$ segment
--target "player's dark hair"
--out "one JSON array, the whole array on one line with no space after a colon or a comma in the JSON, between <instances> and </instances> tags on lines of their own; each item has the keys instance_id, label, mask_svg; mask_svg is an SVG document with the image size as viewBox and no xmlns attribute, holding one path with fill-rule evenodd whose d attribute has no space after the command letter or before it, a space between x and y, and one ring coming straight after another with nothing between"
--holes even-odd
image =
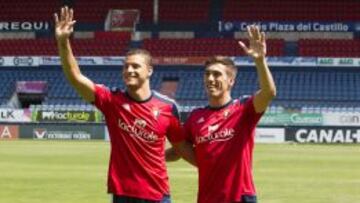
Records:
<instances>
[{"instance_id":1,"label":"player's dark hair","mask_svg":"<svg viewBox=\"0 0 360 203\"><path fill-rule=\"evenodd\" d=\"M205 61L205 68L206 68L212 65L217 64L221 64L227 67L227 71L228 75L233 76L231 77L236 78L237 73L237 69L235 65L235 64L231 58L224 56L213 56L209 58Z\"/></svg>"}]
</instances>

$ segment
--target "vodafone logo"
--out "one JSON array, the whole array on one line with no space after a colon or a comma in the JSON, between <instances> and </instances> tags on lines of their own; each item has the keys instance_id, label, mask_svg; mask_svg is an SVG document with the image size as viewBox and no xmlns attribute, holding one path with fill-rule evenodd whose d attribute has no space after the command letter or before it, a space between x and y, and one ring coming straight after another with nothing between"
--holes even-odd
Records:
<instances>
[{"instance_id":1,"label":"vodafone logo","mask_svg":"<svg viewBox=\"0 0 360 203\"><path fill-rule=\"evenodd\" d=\"M43 128L36 128L38 129L34 129L33 132L34 138L41 139L42 139L46 138L47 132L47 130Z\"/></svg>"}]
</instances>

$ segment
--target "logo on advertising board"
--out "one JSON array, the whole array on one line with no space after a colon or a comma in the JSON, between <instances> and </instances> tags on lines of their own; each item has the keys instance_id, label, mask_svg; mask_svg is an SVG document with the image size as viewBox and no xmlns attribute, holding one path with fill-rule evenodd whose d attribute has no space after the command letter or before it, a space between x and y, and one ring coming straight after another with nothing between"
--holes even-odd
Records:
<instances>
[{"instance_id":1,"label":"logo on advertising board","mask_svg":"<svg viewBox=\"0 0 360 203\"><path fill-rule=\"evenodd\" d=\"M33 65L34 61L35 60L31 57L14 57L13 62L15 66L29 66Z\"/></svg>"},{"instance_id":2,"label":"logo on advertising board","mask_svg":"<svg viewBox=\"0 0 360 203\"><path fill-rule=\"evenodd\" d=\"M0 30L3 31L29 31L44 30L48 30L49 28L49 22L44 21L32 22L27 21L23 22L11 21L13 22L0 22Z\"/></svg>"},{"instance_id":3,"label":"logo on advertising board","mask_svg":"<svg viewBox=\"0 0 360 203\"><path fill-rule=\"evenodd\" d=\"M358 113L323 113L324 121L324 125L337 126L360 126L360 114Z\"/></svg>"},{"instance_id":4,"label":"logo on advertising board","mask_svg":"<svg viewBox=\"0 0 360 203\"><path fill-rule=\"evenodd\" d=\"M124 64L124 57L105 57L101 58L103 59L103 64L106 65L118 65L120 66Z\"/></svg>"},{"instance_id":5,"label":"logo on advertising board","mask_svg":"<svg viewBox=\"0 0 360 203\"><path fill-rule=\"evenodd\" d=\"M360 129L354 128L289 128L291 129L286 129L286 141L293 141L301 143L360 143Z\"/></svg>"},{"instance_id":6,"label":"logo on advertising board","mask_svg":"<svg viewBox=\"0 0 360 203\"><path fill-rule=\"evenodd\" d=\"M262 125L322 125L323 123L323 119L322 114L316 113L266 113L262 118L260 121L261 126Z\"/></svg>"},{"instance_id":7,"label":"logo on advertising board","mask_svg":"<svg viewBox=\"0 0 360 203\"><path fill-rule=\"evenodd\" d=\"M19 130L18 126L14 125L0 125L0 139L17 139L19 134Z\"/></svg>"},{"instance_id":8,"label":"logo on advertising board","mask_svg":"<svg viewBox=\"0 0 360 203\"><path fill-rule=\"evenodd\" d=\"M44 128L37 128L33 130L34 139L35 138L39 139L43 139L47 138L47 130Z\"/></svg>"},{"instance_id":9,"label":"logo on advertising board","mask_svg":"<svg viewBox=\"0 0 360 203\"><path fill-rule=\"evenodd\" d=\"M283 128L256 128L255 138L255 142L258 143L281 143L285 142L285 129Z\"/></svg>"},{"instance_id":10,"label":"logo on advertising board","mask_svg":"<svg viewBox=\"0 0 360 203\"><path fill-rule=\"evenodd\" d=\"M98 65L102 63L98 63L98 58L96 57L76 57L77 61L78 61L79 65Z\"/></svg>"},{"instance_id":11,"label":"logo on advertising board","mask_svg":"<svg viewBox=\"0 0 360 203\"><path fill-rule=\"evenodd\" d=\"M340 123L345 125L349 124L352 125L360 125L360 115L341 115L339 118Z\"/></svg>"},{"instance_id":12,"label":"logo on advertising board","mask_svg":"<svg viewBox=\"0 0 360 203\"><path fill-rule=\"evenodd\" d=\"M39 112L36 117L36 120L39 121L55 121L80 122L92 122L96 121L95 116L95 112L91 111L39 111Z\"/></svg>"},{"instance_id":13,"label":"logo on advertising board","mask_svg":"<svg viewBox=\"0 0 360 203\"><path fill-rule=\"evenodd\" d=\"M295 22L287 21L270 21L264 22L228 21L219 21L218 28L219 32L227 32L246 31L246 26L255 24L260 27L261 31L280 32L343 32L356 31L356 24L352 23L327 22L313 22L293 21Z\"/></svg>"},{"instance_id":14,"label":"logo on advertising board","mask_svg":"<svg viewBox=\"0 0 360 203\"><path fill-rule=\"evenodd\" d=\"M85 131L81 131L61 130L54 130L52 131L45 128L35 128L33 131L33 138L38 139L63 139L68 140L72 139L77 140L85 140L91 139L91 134Z\"/></svg>"},{"instance_id":15,"label":"logo on advertising board","mask_svg":"<svg viewBox=\"0 0 360 203\"><path fill-rule=\"evenodd\" d=\"M61 65L60 57L49 56L46 56L42 57L42 65Z\"/></svg>"},{"instance_id":16,"label":"logo on advertising board","mask_svg":"<svg viewBox=\"0 0 360 203\"><path fill-rule=\"evenodd\" d=\"M332 58L318 58L317 64L320 65L326 65L324 66L329 65L334 65L335 63L334 59Z\"/></svg>"},{"instance_id":17,"label":"logo on advertising board","mask_svg":"<svg viewBox=\"0 0 360 203\"><path fill-rule=\"evenodd\" d=\"M0 109L0 117L1 121L3 118L4 120L7 119L15 119L14 112L15 111L10 109L8 110L4 110Z\"/></svg>"},{"instance_id":18,"label":"logo on advertising board","mask_svg":"<svg viewBox=\"0 0 360 203\"><path fill-rule=\"evenodd\" d=\"M29 122L31 119L31 110L27 109L0 109L0 122Z\"/></svg>"}]
</instances>

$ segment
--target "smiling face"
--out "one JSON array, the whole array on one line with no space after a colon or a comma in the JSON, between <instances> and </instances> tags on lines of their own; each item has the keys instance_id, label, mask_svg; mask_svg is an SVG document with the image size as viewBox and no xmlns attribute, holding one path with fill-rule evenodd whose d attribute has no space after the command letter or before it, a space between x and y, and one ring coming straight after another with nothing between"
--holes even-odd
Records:
<instances>
[{"instance_id":1,"label":"smiling face","mask_svg":"<svg viewBox=\"0 0 360 203\"><path fill-rule=\"evenodd\" d=\"M235 80L236 75L236 71L231 60L227 58L225 58L225 62L222 61L222 58L217 58L215 57L210 59L206 63L206 67L204 77L204 85L207 93L210 99L214 99L221 98L228 96L230 96L232 87L233 87Z\"/></svg>"},{"instance_id":2,"label":"smiling face","mask_svg":"<svg viewBox=\"0 0 360 203\"><path fill-rule=\"evenodd\" d=\"M128 89L137 89L142 87L144 83L149 83L150 76L152 75L153 69L150 63L149 62L148 56L145 55L140 53L134 53L136 54L131 54L126 56L125 61L124 68L123 66L122 72L123 80Z\"/></svg>"},{"instance_id":3,"label":"smiling face","mask_svg":"<svg viewBox=\"0 0 360 203\"><path fill-rule=\"evenodd\" d=\"M205 71L204 78L205 85L208 96L213 98L217 98L222 97L227 94L230 94L230 92L234 82L233 78L228 75L226 69L228 68L222 64L215 64L208 66Z\"/></svg>"}]
</instances>

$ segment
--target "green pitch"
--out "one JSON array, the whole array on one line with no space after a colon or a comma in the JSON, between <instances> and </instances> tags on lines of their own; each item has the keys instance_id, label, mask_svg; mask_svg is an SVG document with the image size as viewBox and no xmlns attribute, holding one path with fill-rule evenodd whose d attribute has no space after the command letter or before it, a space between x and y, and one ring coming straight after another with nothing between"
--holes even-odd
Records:
<instances>
[{"instance_id":1,"label":"green pitch","mask_svg":"<svg viewBox=\"0 0 360 203\"><path fill-rule=\"evenodd\" d=\"M100 203L109 202L109 198L106 194L106 178L109 147L108 143L100 141L96 142L92 141L79 142L73 141L0 141L0 203L74 203L81 202ZM258 190L259 202L264 203L337 203L348 202L355 203L360 202L360 145L261 145L257 144L254 159L254 172L256 185ZM196 170L182 161L168 164L171 183L173 202L178 203L194 203L196 198L197 179Z\"/></svg>"}]
</instances>

